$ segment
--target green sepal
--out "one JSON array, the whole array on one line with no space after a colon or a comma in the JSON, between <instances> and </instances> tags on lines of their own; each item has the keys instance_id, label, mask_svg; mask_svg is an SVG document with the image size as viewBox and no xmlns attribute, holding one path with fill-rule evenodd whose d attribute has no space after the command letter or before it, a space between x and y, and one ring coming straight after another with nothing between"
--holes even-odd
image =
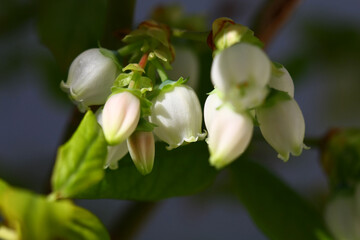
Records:
<instances>
[{"instance_id":1,"label":"green sepal","mask_svg":"<svg viewBox=\"0 0 360 240\"><path fill-rule=\"evenodd\" d=\"M136 51L138 51L138 49L142 47L143 43L140 41L141 42L136 42L129 44L128 44L121 48L116 51L118 52L120 56L124 56L132 54Z\"/></svg>"},{"instance_id":2,"label":"green sepal","mask_svg":"<svg viewBox=\"0 0 360 240\"><path fill-rule=\"evenodd\" d=\"M121 57L117 51L114 51L103 48L99 45L99 50L102 55L109 58L115 63L119 70L123 69L122 68L122 64L120 62Z\"/></svg>"},{"instance_id":3,"label":"green sepal","mask_svg":"<svg viewBox=\"0 0 360 240\"><path fill-rule=\"evenodd\" d=\"M142 28L134 30L129 34L124 37L122 41L126 43L131 43L142 40L145 38L155 39L156 40L160 43L166 47L169 47L169 40L166 32L162 29L154 27L155 28L149 28L145 27L147 28Z\"/></svg>"},{"instance_id":4,"label":"green sepal","mask_svg":"<svg viewBox=\"0 0 360 240\"><path fill-rule=\"evenodd\" d=\"M148 91L152 91L153 87L152 81L151 79L147 77L142 76L138 79L139 80L135 82L135 84L134 88L140 89L140 91L142 94Z\"/></svg>"},{"instance_id":5,"label":"green sepal","mask_svg":"<svg viewBox=\"0 0 360 240\"><path fill-rule=\"evenodd\" d=\"M269 88L270 90L265 101L260 107L261 108L268 108L274 106L277 102L282 101L287 101L292 99L292 97L286 92L278 90L273 88Z\"/></svg>"},{"instance_id":6,"label":"green sepal","mask_svg":"<svg viewBox=\"0 0 360 240\"><path fill-rule=\"evenodd\" d=\"M263 44L260 39L258 39L255 35L254 37L254 32L252 30L248 29L244 34L241 39L240 42L243 42L252 44L261 48L265 47L264 46L264 42Z\"/></svg>"},{"instance_id":7,"label":"green sepal","mask_svg":"<svg viewBox=\"0 0 360 240\"><path fill-rule=\"evenodd\" d=\"M132 94L138 98L140 100L141 114L142 117L147 116L148 116L151 114L151 110L152 102L145 98L141 92L141 90L140 89L124 88L116 87L112 87L112 93L109 97L109 99L112 95L117 94L123 92L128 92Z\"/></svg>"},{"instance_id":8,"label":"green sepal","mask_svg":"<svg viewBox=\"0 0 360 240\"><path fill-rule=\"evenodd\" d=\"M280 70L283 68L284 68L282 64L276 62L272 62L271 67L272 69L270 70L272 70L271 74L277 77L281 77L284 73L284 72Z\"/></svg>"},{"instance_id":9,"label":"green sepal","mask_svg":"<svg viewBox=\"0 0 360 240\"><path fill-rule=\"evenodd\" d=\"M170 80L166 80L160 84L157 88L152 91L148 96L149 99L153 99L159 95L161 93L167 92L171 91L174 87L179 86L185 84L188 80L190 78L185 78L181 77L176 81Z\"/></svg>"},{"instance_id":10,"label":"green sepal","mask_svg":"<svg viewBox=\"0 0 360 240\"><path fill-rule=\"evenodd\" d=\"M125 36L122 40L125 43L132 43L142 41L147 34L145 29L136 29L132 31L131 32L131 33Z\"/></svg>"},{"instance_id":11,"label":"green sepal","mask_svg":"<svg viewBox=\"0 0 360 240\"><path fill-rule=\"evenodd\" d=\"M129 64L121 70L124 72L129 70L131 71L135 71L145 73L145 71L139 64L133 63L131 63Z\"/></svg>"},{"instance_id":12,"label":"green sepal","mask_svg":"<svg viewBox=\"0 0 360 240\"><path fill-rule=\"evenodd\" d=\"M155 127L157 127L157 125L152 123L151 123L145 119L144 118L140 118L139 122L136 129L135 130L135 131L146 132L152 132Z\"/></svg>"},{"instance_id":13,"label":"green sepal","mask_svg":"<svg viewBox=\"0 0 360 240\"><path fill-rule=\"evenodd\" d=\"M116 87L124 87L128 86L130 82L132 79L133 72L132 74L132 72L130 73L122 73L118 75L114 82L113 86Z\"/></svg>"},{"instance_id":14,"label":"green sepal","mask_svg":"<svg viewBox=\"0 0 360 240\"><path fill-rule=\"evenodd\" d=\"M179 86L183 84L187 84L186 83L188 80L188 78L186 78L180 77L177 81L167 80L163 82L159 85L159 89L163 92L171 91L174 87Z\"/></svg>"}]
</instances>

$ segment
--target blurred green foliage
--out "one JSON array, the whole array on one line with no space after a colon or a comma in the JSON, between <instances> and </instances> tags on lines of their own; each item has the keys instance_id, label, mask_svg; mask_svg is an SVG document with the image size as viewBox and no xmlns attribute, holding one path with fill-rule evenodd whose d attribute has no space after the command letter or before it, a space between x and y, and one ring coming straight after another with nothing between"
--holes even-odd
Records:
<instances>
[{"instance_id":1,"label":"blurred green foliage","mask_svg":"<svg viewBox=\"0 0 360 240\"><path fill-rule=\"evenodd\" d=\"M269 239L284 240L305 240L319 240L330 239L329 235L324 225L321 215L317 212L300 196L289 187L281 180L275 176L263 167L254 162L243 159L240 159L232 165L231 170L235 189L241 202L245 207L256 224L264 233Z\"/></svg>"},{"instance_id":2,"label":"blurred green foliage","mask_svg":"<svg viewBox=\"0 0 360 240\"><path fill-rule=\"evenodd\" d=\"M322 161L323 167L328 175L329 183L332 189L333 190L350 189L354 189L356 184L360 181L360 129L335 129L329 133L324 142L322 148Z\"/></svg>"},{"instance_id":3,"label":"blurred green foliage","mask_svg":"<svg viewBox=\"0 0 360 240\"><path fill-rule=\"evenodd\" d=\"M26 240L43 239L41 240L60 239L97 240L100 239L106 240L110 238L106 230L100 221L92 214L86 210L76 206L70 200L64 200L56 202L50 201L44 197L27 191L11 187L0 179L0 210L1 214L6 220L7 227L16 231L19 239Z\"/></svg>"}]
</instances>

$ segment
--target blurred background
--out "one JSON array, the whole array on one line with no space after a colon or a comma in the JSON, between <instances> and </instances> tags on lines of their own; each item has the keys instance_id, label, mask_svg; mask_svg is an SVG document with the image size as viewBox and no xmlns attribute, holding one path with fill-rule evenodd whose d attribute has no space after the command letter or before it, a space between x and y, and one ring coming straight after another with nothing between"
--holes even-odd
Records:
<instances>
[{"instance_id":1,"label":"blurred background","mask_svg":"<svg viewBox=\"0 0 360 240\"><path fill-rule=\"evenodd\" d=\"M58 146L62 143L66 127L71 118L74 108L71 102L59 87L60 81L66 79L66 70L57 62L48 48L41 43L38 33L38 7L30 0L0 0L0 177L12 184L41 193L45 193ZM306 136L312 138L322 138L332 127L360 127L360 1L354 0L340 1L332 0L300 1L300 3L283 27L276 34L268 46L267 51L272 60L283 64L291 74L295 82L295 97L303 112L306 124ZM227 173L220 174L214 185L206 191L194 196L169 199L160 202L153 210L136 239L140 240L151 239L251 239L258 240L267 239L257 228L232 193L229 187ZM252 145L254 159L267 167L320 210L328 192L327 182L319 160L319 151L315 148L306 151L299 157L291 157L287 164L276 158L276 153L263 140L255 141ZM179 4L187 14L199 14L206 19L207 29L215 18L225 16L251 28L257 13L266 1L184 0L180 1L164 0L137 0L135 9L134 27L142 21L148 19L154 9L160 5ZM112 227L113 222L122 214L131 203L127 201L113 200L82 200L77 202L97 215L108 228ZM64 12L58 15L66 18L68 13ZM62 29L52 29L56 32Z\"/></svg>"}]
</instances>

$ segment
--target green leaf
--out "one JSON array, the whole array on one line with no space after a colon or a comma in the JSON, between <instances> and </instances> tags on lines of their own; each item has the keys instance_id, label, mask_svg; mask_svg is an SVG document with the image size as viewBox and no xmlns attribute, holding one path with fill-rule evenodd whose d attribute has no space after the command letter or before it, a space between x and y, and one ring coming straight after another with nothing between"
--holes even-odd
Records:
<instances>
[{"instance_id":1,"label":"green leaf","mask_svg":"<svg viewBox=\"0 0 360 240\"><path fill-rule=\"evenodd\" d=\"M13 188L8 186L4 192L0 195L0 209L1 215L5 218L9 228L13 229L19 236L23 240L30 240L39 239L43 240L64 239L94 240L101 239L106 240L110 238L106 230L100 221L92 214L86 210L76 206L70 200L63 200L56 202L50 201L44 197L24 190ZM0 179L0 185L4 184Z\"/></svg>"},{"instance_id":2,"label":"green leaf","mask_svg":"<svg viewBox=\"0 0 360 240\"><path fill-rule=\"evenodd\" d=\"M78 1L68 0L40 0L38 6L38 31L42 42L50 49L58 63L65 72L74 58L86 49L98 46L97 45L97 41L102 38L104 30L106 18L107 4L107 0L82 0Z\"/></svg>"},{"instance_id":3,"label":"green leaf","mask_svg":"<svg viewBox=\"0 0 360 240\"><path fill-rule=\"evenodd\" d=\"M323 220L319 214L302 198L282 181L267 170L256 163L242 159L240 159L233 164L231 169L233 181L237 191L239 199L246 208L253 220L269 239L284 240L314 240L325 239L329 235L324 226Z\"/></svg>"},{"instance_id":4,"label":"green leaf","mask_svg":"<svg viewBox=\"0 0 360 240\"><path fill-rule=\"evenodd\" d=\"M56 162L52 178L52 185L55 196L65 198L70 197L77 193L85 190L102 179L104 175L104 170L103 168L107 153L107 145L100 126L98 124L95 115L90 111L88 111L74 134L68 142L59 148Z\"/></svg>"},{"instance_id":5,"label":"green leaf","mask_svg":"<svg viewBox=\"0 0 360 240\"><path fill-rule=\"evenodd\" d=\"M156 143L156 148L154 166L152 171L149 175L143 176L138 172L129 156L119 161L119 168L116 170L107 170L104 179L99 183L87 190L72 196L76 198L105 198L126 199L144 201L151 201L163 199L171 197L189 195L194 194L203 190L211 184L217 175L217 171L208 164L208 152L206 142L196 142L170 151L166 151L164 143Z\"/></svg>"}]
</instances>

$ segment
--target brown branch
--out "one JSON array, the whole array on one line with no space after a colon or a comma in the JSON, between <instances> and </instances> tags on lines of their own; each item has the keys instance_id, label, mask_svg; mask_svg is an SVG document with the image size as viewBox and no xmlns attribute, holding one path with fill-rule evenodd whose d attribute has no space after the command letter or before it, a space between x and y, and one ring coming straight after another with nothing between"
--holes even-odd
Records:
<instances>
[{"instance_id":1,"label":"brown branch","mask_svg":"<svg viewBox=\"0 0 360 240\"><path fill-rule=\"evenodd\" d=\"M260 10L257 15L254 28L256 36L265 44L266 48L280 28L284 25L300 2L302 0L268 0L266 4Z\"/></svg>"}]
</instances>

